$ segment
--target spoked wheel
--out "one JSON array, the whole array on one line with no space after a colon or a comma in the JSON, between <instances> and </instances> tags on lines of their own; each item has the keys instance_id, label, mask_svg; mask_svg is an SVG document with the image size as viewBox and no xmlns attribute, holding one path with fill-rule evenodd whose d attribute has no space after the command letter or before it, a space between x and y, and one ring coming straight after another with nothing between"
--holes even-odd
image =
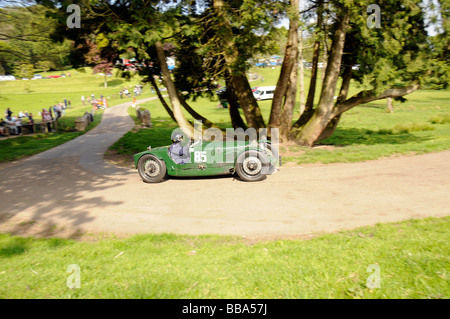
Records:
<instances>
[{"instance_id":1,"label":"spoked wheel","mask_svg":"<svg viewBox=\"0 0 450 319\"><path fill-rule=\"evenodd\" d=\"M262 153L258 151L254 150L249 150L239 155L236 162L236 166L235 170L240 179L247 182L260 181L266 178L267 171L267 167L269 164L267 157Z\"/></svg>"},{"instance_id":2,"label":"spoked wheel","mask_svg":"<svg viewBox=\"0 0 450 319\"><path fill-rule=\"evenodd\" d=\"M166 168L166 164L155 156L150 154L146 154L141 157L138 162L138 171L140 175L144 182L151 183L156 183L160 182L165 178L167 170Z\"/></svg>"}]
</instances>

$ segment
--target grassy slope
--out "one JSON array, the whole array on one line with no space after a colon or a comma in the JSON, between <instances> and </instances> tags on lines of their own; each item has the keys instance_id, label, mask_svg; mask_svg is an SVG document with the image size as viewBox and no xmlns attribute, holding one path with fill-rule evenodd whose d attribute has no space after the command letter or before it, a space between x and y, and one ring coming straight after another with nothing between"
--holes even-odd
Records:
<instances>
[{"instance_id":1,"label":"grassy slope","mask_svg":"<svg viewBox=\"0 0 450 319\"><path fill-rule=\"evenodd\" d=\"M72 101L72 107L78 107L82 105L81 98L83 94L86 98L94 94L98 98L102 94L107 97L110 105L116 104L121 101L118 92L124 88L128 88L131 92L135 85L140 81L137 77L129 81L116 77L108 77L108 88L104 88L103 80L103 76L93 74L89 68L84 68L85 72L73 70L65 70L64 74L71 73L71 77L51 79L27 80L5 81L0 82L0 110L5 110L9 106L16 116L21 111L27 111L36 114L44 108L47 108L61 102L66 98ZM63 71L58 72L54 72L40 73L44 76L63 73ZM144 97L150 96L149 89L144 95Z\"/></svg>"},{"instance_id":2,"label":"grassy slope","mask_svg":"<svg viewBox=\"0 0 450 319\"><path fill-rule=\"evenodd\" d=\"M251 243L242 238L218 236L179 236L170 234L150 235L139 235L126 239L103 239L96 242L85 242L56 239L34 239L0 235L0 298L230 298L450 298L449 273L449 236L450 218L435 219L414 220L319 236L310 240L279 240ZM80 289L69 289L66 284L68 278L67 267L73 264L80 266ZM371 267L378 267L380 282L379 288L366 284L377 275Z\"/></svg>"}]
</instances>

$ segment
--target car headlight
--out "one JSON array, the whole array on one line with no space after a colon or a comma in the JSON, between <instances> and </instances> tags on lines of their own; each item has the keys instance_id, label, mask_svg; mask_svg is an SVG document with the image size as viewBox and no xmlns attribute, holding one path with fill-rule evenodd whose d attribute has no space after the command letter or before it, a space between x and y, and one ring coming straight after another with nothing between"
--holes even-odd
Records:
<instances>
[{"instance_id":1,"label":"car headlight","mask_svg":"<svg viewBox=\"0 0 450 319\"><path fill-rule=\"evenodd\" d=\"M148 150L150 151L151 150L151 146L148 146L147 149Z\"/></svg>"}]
</instances>

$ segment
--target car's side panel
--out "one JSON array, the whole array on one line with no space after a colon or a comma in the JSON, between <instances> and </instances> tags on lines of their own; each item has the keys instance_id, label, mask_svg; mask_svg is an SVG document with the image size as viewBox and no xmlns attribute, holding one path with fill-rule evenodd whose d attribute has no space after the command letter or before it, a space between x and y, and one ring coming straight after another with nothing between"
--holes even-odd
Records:
<instances>
[{"instance_id":1,"label":"car's side panel","mask_svg":"<svg viewBox=\"0 0 450 319\"><path fill-rule=\"evenodd\" d=\"M139 158L145 154L152 154L156 156L161 160L165 162L168 176L206 176L230 174L234 172L237 158L240 154L247 150L260 150L259 144L251 145L244 141L218 141L216 142L199 142L192 144L189 150L190 154L190 159L189 163L183 164L178 164L173 161L168 152L169 147L159 147L152 150L148 150L134 155L134 159L136 168ZM271 165L275 165L278 159L268 156Z\"/></svg>"}]
</instances>

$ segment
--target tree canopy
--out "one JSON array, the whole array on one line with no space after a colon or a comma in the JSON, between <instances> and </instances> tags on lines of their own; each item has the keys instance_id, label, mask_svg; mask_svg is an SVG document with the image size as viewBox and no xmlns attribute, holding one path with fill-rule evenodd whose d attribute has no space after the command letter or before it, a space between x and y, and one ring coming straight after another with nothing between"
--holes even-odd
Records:
<instances>
[{"instance_id":1,"label":"tree canopy","mask_svg":"<svg viewBox=\"0 0 450 319\"><path fill-rule=\"evenodd\" d=\"M438 33L432 36L427 33L426 3L421 0L396 1L380 0L376 6L367 0L310 0L300 7L299 0L276 1L272 0L151 0L125 1L87 0L71 2L81 7L81 28L68 28L67 23L67 1L39 1L46 6L52 19L47 22L52 25L43 35L52 35L54 39L69 39L74 42L75 54L71 54L73 64L116 65L120 55L136 59L136 69L159 93L155 77L162 77L169 94L169 104L159 95L161 102L169 114L190 136L194 128L182 113L183 108L207 127L213 127L213 123L194 110L188 101L203 96L212 97L219 80L225 80L231 121L234 127L280 129L282 140L310 146L333 133L343 113L356 106L376 100L388 98L400 99L420 87L448 88L449 73L448 0L440 0L431 20L442 26ZM258 56L275 52L283 42L284 57L271 109L270 118L264 119L258 104L252 93L246 73L250 67L249 61ZM299 30L305 31L312 46L312 74L304 111L297 120L292 118L297 99L299 52ZM1 46L11 46L14 42L14 32L22 32L22 38L28 33L18 26L9 31L9 41L0 42ZM177 66L172 73L168 69L167 58L171 56L176 56ZM317 75L320 56L324 63L324 71L321 86ZM289 30L285 31L276 27L280 19L289 19ZM361 90L356 95L348 96L350 82ZM284 33L287 39L280 41L279 36ZM54 21L60 22L53 28Z\"/></svg>"},{"instance_id":2,"label":"tree canopy","mask_svg":"<svg viewBox=\"0 0 450 319\"><path fill-rule=\"evenodd\" d=\"M71 41L68 39L61 39L61 41L54 41L53 36L58 24L56 20L47 16L49 9L41 5L32 4L25 6L18 6L16 1L6 1L6 6L0 8L0 70L4 73L13 73L19 76L26 76L33 75L33 69L46 70L60 68L70 63L69 58L71 47Z\"/></svg>"}]
</instances>

